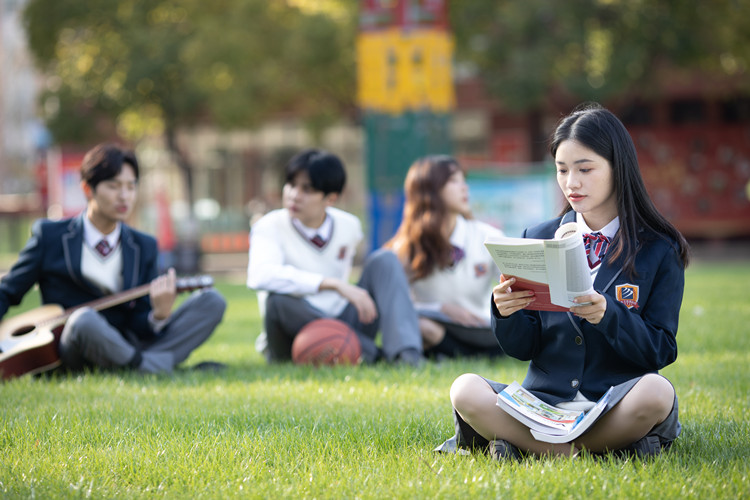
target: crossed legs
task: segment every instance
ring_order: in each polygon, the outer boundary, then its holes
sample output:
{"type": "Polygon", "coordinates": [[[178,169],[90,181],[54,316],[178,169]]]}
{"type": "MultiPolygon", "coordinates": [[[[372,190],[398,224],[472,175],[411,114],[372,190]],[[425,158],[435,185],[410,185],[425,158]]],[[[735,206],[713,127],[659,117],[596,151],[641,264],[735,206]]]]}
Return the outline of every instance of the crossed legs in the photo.
{"type": "Polygon", "coordinates": [[[464,421],[480,435],[489,441],[502,438],[522,450],[538,455],[548,454],[569,455],[582,448],[595,452],[620,449],[642,438],[655,426],[664,421],[672,410],[674,399],[674,389],[668,380],[657,374],[645,374],[623,398],[619,403],[606,414],[586,433],[573,443],[555,444],[536,441],[525,426],[496,406],[497,394],[482,377],[474,374],[464,374],[456,379],[451,388],[450,395],[453,406],[464,421]]]}
{"type": "Polygon", "coordinates": [[[175,366],[185,360],[191,352],[207,340],[222,319],[226,306],[226,300],[214,289],[195,292],[174,311],[167,326],[154,340],[148,342],[139,340],[133,335],[125,336],[107,322],[103,315],[91,308],[85,307],[74,312],[66,323],[62,333],[59,348],[62,361],[70,369],[79,370],[87,366],[97,366],[107,369],[122,367],[129,367],[148,373],[171,372],[175,366]]]}

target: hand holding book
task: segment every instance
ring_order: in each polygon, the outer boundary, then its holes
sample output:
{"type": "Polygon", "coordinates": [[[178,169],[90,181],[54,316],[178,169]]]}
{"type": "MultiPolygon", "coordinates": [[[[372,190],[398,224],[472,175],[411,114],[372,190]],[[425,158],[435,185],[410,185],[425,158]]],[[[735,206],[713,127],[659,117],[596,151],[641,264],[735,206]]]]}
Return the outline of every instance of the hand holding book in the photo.
{"type": "Polygon", "coordinates": [[[555,238],[547,240],[525,238],[497,237],[486,240],[485,245],[497,266],[506,278],[513,277],[512,292],[528,290],[533,292],[534,300],[524,308],[531,310],[558,311],[568,311],[570,307],[577,305],[572,301],[577,297],[594,294],[593,284],[584,246],[583,236],[576,222],[570,222],[559,227],[555,234],[555,238]]]}

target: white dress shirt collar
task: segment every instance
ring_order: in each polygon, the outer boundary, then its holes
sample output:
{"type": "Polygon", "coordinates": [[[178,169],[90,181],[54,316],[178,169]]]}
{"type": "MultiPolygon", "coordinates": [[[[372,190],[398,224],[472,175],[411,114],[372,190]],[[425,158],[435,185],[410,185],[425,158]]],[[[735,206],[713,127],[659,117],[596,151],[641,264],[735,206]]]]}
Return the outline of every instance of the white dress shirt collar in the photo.
{"type": "Polygon", "coordinates": [[[464,249],[466,238],[466,221],[463,216],[457,214],[455,225],[450,237],[450,241],[451,245],[459,248],[464,249]]]}
{"type": "Polygon", "coordinates": [[[298,219],[292,217],[292,223],[299,232],[309,239],[311,239],[318,234],[324,241],[329,241],[332,233],[333,225],[332,218],[326,214],[326,216],[320,227],[316,228],[311,228],[306,226],[298,219]]]}
{"type": "Polygon", "coordinates": [[[95,227],[85,214],[83,215],[84,239],[85,244],[92,248],[96,248],[96,246],[103,238],[107,241],[110,247],[114,249],[117,245],[119,241],[121,232],[121,224],[117,223],[116,228],[109,234],[105,235],[95,227]]]}
{"type": "Polygon", "coordinates": [[[619,216],[616,217],[601,229],[597,231],[593,231],[586,223],[583,217],[580,213],[576,213],[576,221],[580,228],[582,233],[589,233],[598,232],[609,238],[610,240],[614,238],[620,226],[619,220],[619,216]]]}

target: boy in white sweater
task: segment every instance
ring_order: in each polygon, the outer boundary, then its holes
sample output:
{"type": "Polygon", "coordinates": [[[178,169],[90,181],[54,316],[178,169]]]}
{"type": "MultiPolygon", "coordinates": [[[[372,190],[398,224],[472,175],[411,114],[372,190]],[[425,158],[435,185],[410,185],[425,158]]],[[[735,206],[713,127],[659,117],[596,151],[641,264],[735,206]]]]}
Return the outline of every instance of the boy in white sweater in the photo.
{"type": "Polygon", "coordinates": [[[360,220],[353,215],[333,207],[345,185],[346,175],[343,163],[336,155],[316,149],[310,149],[295,155],[287,165],[283,197],[284,208],[270,212],[252,226],[247,285],[251,289],[267,292],[264,322],[268,343],[265,355],[269,362],[290,360],[292,340],[308,322],[321,318],[334,318],[349,324],[359,337],[364,362],[372,362],[382,359],[418,366],[422,363],[422,347],[417,315],[409,295],[409,286],[401,265],[393,253],[386,250],[374,252],[365,262],[360,280],[356,286],[349,281],[353,260],[363,236],[360,220]],[[374,343],[379,330],[382,334],[382,349],[374,343]]]}

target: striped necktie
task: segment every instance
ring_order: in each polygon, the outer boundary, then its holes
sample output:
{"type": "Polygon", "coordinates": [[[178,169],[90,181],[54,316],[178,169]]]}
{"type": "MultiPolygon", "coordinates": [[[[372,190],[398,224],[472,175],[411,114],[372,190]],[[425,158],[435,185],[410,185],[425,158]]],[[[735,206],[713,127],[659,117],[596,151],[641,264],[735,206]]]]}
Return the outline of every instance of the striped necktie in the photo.
{"type": "Polygon", "coordinates": [[[586,233],[583,235],[586,253],[588,257],[588,263],[590,268],[593,269],[601,263],[605,255],[608,246],[610,242],[610,239],[599,232],[592,233],[586,233]]]}
{"type": "Polygon", "coordinates": [[[95,247],[99,254],[104,257],[107,257],[112,250],[112,247],[111,247],[106,239],[103,239],[97,243],[95,247]]]}
{"type": "Polygon", "coordinates": [[[319,235],[317,234],[312,238],[310,240],[316,247],[321,248],[326,245],[326,241],[319,235]]]}

